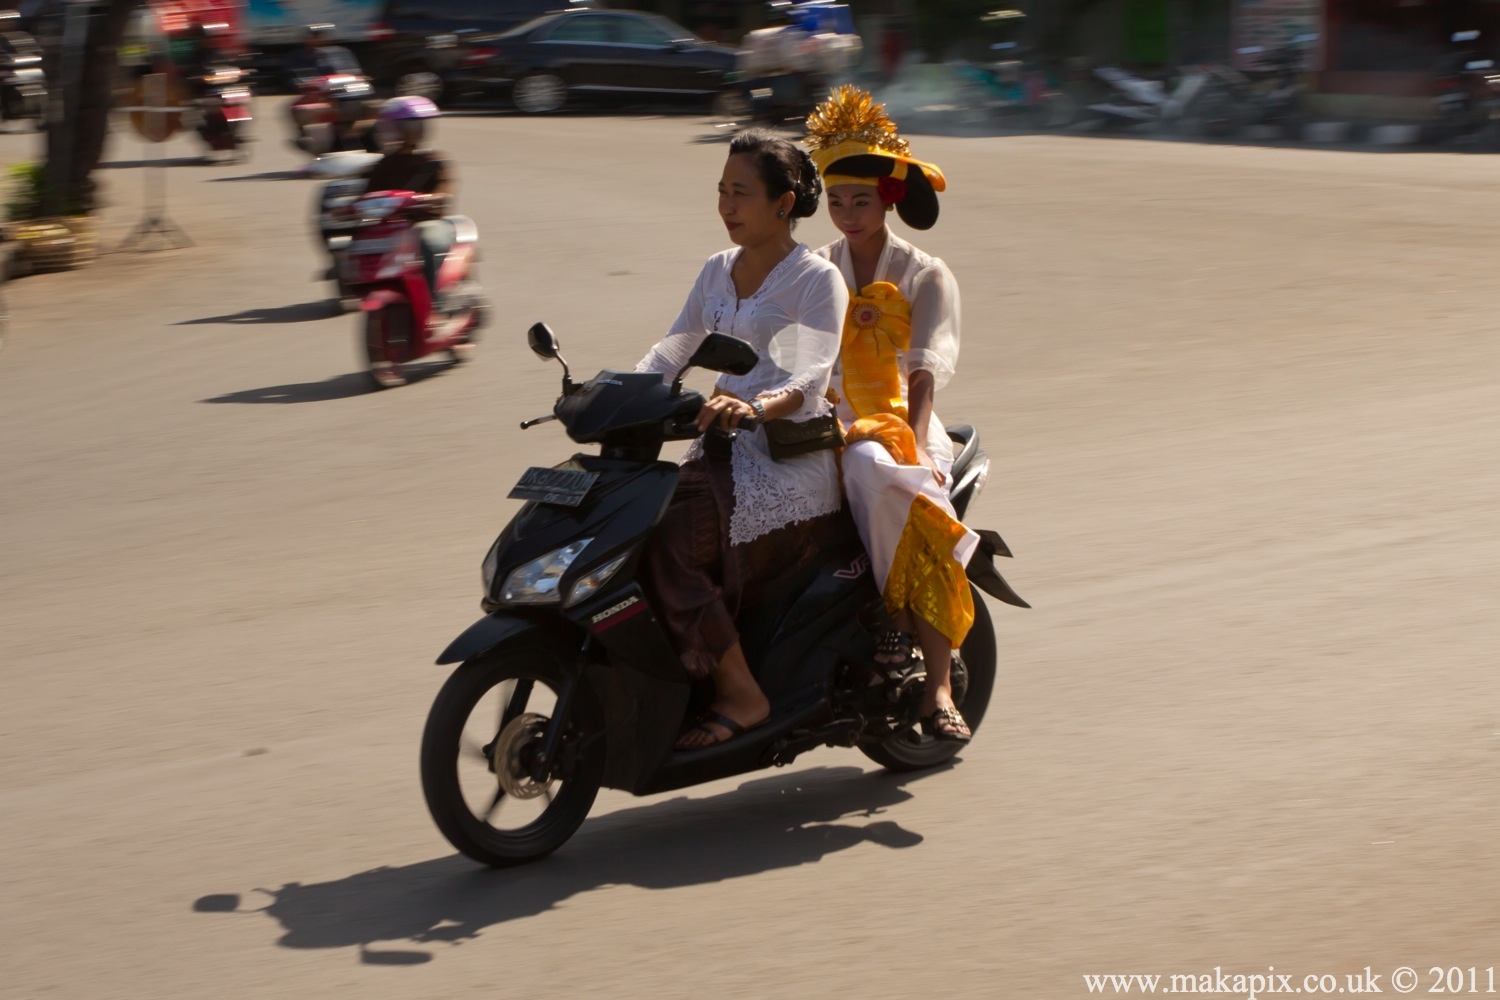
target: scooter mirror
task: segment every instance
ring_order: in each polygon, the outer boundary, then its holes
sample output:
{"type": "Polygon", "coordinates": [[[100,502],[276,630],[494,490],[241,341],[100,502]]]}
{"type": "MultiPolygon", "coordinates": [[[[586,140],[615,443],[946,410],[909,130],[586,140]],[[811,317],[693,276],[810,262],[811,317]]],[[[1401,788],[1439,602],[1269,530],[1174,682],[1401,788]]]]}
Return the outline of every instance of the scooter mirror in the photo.
{"type": "Polygon", "coordinates": [[[735,375],[744,375],[751,371],[759,361],[759,355],[751,345],[740,339],[720,333],[710,333],[688,361],[689,366],[735,375]]]}
{"type": "Polygon", "coordinates": [[[544,360],[553,360],[558,358],[560,351],[560,344],[556,336],[545,323],[538,322],[528,330],[527,337],[530,349],[539,357],[544,360]]]}

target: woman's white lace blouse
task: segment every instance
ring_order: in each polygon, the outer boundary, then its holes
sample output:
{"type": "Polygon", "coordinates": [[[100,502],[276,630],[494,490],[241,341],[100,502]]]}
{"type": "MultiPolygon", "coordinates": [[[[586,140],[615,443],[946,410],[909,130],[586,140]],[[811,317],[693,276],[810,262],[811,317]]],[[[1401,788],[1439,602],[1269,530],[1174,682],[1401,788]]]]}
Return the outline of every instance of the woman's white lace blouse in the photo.
{"type": "MultiPolygon", "coordinates": [[[[793,389],[802,393],[802,406],[788,418],[800,422],[831,411],[826,395],[832,368],[837,358],[849,296],[844,278],[834,265],[799,243],[749,298],[739,299],[730,273],[739,248],[718,253],[707,261],[670,332],[644,357],[634,370],[674,377],[710,332],[725,333],[749,342],[761,356],[757,366],[744,376],[720,375],[717,386],[743,400],[793,389]]],[[[776,529],[837,511],[842,503],[834,451],[820,451],[778,463],[770,458],[763,429],[737,435],[731,462],[735,499],[729,532],[731,544],[744,544],[776,529]]],[[[702,453],[695,442],[685,460],[702,453]]]]}

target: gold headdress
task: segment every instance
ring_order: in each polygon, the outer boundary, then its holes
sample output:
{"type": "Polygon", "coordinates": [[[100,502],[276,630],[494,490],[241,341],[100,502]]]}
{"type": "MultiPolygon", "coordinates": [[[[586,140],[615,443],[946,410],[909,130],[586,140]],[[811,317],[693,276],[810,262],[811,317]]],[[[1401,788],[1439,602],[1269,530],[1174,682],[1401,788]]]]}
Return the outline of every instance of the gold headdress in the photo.
{"type": "Polygon", "coordinates": [[[928,229],[936,222],[938,211],[936,193],[946,190],[944,174],[936,165],[911,158],[909,143],[898,134],[897,127],[869,92],[849,84],[838,88],[808,116],[806,143],[826,186],[857,184],[876,186],[882,199],[895,207],[903,220],[916,229],[928,229]]]}

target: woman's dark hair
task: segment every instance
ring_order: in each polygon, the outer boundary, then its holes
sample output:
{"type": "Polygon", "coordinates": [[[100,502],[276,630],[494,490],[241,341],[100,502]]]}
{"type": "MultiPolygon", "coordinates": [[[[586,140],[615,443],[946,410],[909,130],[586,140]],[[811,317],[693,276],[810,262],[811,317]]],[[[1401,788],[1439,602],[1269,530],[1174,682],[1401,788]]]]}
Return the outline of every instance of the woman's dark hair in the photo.
{"type": "Polygon", "coordinates": [[[756,129],[736,134],[730,145],[730,155],[746,154],[752,156],[758,174],[766,188],[768,197],[773,200],[790,191],[796,198],[790,213],[792,220],[814,216],[817,211],[822,190],[822,184],[816,168],[809,155],[790,141],[765,130],[756,129]]]}

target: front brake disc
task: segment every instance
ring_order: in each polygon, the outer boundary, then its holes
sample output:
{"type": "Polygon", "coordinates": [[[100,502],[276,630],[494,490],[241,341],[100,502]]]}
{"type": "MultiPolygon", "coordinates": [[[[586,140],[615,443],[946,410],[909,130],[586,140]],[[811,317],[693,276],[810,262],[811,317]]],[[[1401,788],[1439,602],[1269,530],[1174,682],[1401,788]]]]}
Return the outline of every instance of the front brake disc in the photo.
{"type": "Polygon", "coordinates": [[[548,718],[534,713],[525,713],[508,723],[494,742],[491,760],[500,789],[507,795],[519,799],[532,799],[544,795],[552,782],[551,778],[543,782],[536,782],[531,775],[531,768],[525,761],[532,756],[526,750],[539,748],[544,737],[548,718]]]}

